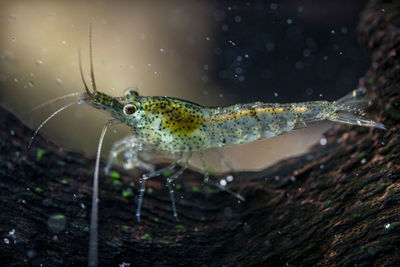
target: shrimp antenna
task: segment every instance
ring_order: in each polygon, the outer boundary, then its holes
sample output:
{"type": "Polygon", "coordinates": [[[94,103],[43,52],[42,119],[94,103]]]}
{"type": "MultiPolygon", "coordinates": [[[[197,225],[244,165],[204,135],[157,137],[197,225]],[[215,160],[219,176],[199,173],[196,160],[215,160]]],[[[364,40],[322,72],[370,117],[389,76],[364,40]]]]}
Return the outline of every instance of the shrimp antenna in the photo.
{"type": "Polygon", "coordinates": [[[96,84],[95,81],[94,71],[93,64],[92,41],[92,24],[94,23],[90,23],[89,43],[90,63],[91,75],[91,76],[93,91],[96,92],[97,90],[96,84]]]}
{"type": "Polygon", "coordinates": [[[84,78],[82,67],[81,53],[79,48],[78,52],[79,64],[79,66],[81,78],[85,88],[86,92],[89,96],[91,98],[93,98],[93,95],[88,88],[88,87],[84,78]]]}
{"type": "Polygon", "coordinates": [[[88,266],[91,267],[93,266],[98,267],[98,205],[99,199],[98,195],[99,173],[99,168],[101,152],[103,141],[107,130],[111,125],[116,124],[121,122],[115,119],[111,119],[104,125],[99,139],[96,157],[95,169],[93,179],[93,185],[92,202],[90,224],[90,234],[89,247],[88,266]]]}
{"type": "Polygon", "coordinates": [[[35,137],[41,128],[51,119],[60,112],[75,104],[77,104],[80,102],[72,102],[62,107],[53,113],[46,119],[45,119],[35,131],[33,135],[30,140],[28,147],[28,149],[30,148],[35,137]]]}
{"type": "Polygon", "coordinates": [[[68,94],[66,95],[51,99],[41,104],[36,106],[30,110],[30,113],[39,109],[43,107],[53,103],[58,102],[67,98],[72,97],[79,96],[83,97],[84,95],[84,93],[80,92],[76,92],[74,93],[68,94]]]}

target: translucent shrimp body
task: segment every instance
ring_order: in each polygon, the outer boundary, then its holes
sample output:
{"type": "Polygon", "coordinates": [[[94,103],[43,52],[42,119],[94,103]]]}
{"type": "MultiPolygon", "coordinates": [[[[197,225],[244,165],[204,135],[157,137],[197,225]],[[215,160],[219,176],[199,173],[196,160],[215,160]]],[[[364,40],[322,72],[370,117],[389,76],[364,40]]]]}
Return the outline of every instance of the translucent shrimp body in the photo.
{"type": "MultiPolygon", "coordinates": [[[[342,101],[335,102],[321,101],[286,104],[273,104],[257,102],[248,104],[238,104],[226,107],[207,107],[183,100],[169,97],[158,97],[140,96],[134,92],[128,92],[126,97],[114,98],[98,92],[93,92],[93,99],[88,102],[94,106],[108,111],[110,115],[131,127],[137,143],[144,144],[153,150],[166,151],[173,153],[195,151],[244,143],[270,137],[284,133],[300,127],[305,127],[307,123],[316,121],[327,120],[372,127],[385,128],[382,124],[375,122],[364,117],[364,113],[355,105],[348,105],[342,101]]],[[[358,89],[350,94],[356,96],[365,93],[365,89],[358,89]]]]}

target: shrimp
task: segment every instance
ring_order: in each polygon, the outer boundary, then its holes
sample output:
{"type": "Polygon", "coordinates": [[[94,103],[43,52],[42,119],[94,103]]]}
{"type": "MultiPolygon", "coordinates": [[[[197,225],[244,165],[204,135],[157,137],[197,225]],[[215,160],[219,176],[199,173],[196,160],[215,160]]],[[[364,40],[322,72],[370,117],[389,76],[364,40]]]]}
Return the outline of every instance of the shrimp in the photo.
{"type": "MultiPolygon", "coordinates": [[[[385,126],[368,118],[363,109],[368,103],[365,88],[357,89],[337,101],[318,101],[286,104],[257,102],[245,104],[240,104],[224,107],[208,107],[184,100],[165,96],[140,96],[136,90],[127,90],[122,97],[113,97],[99,91],[96,86],[93,66],[92,43],[92,26],[91,24],[89,37],[90,71],[92,91],[88,86],[83,75],[80,52],[79,57],[80,73],[84,88],[84,93],[76,93],[55,99],[54,102],[67,97],[78,96],[79,100],[62,107],[51,115],[37,128],[30,142],[44,124],[60,112],[74,104],[85,103],[97,109],[106,111],[112,118],[105,123],[99,138],[93,180],[88,266],[98,266],[98,188],[100,157],[104,137],[109,127],[122,122],[131,128],[131,134],[113,145],[106,169],[106,174],[118,157],[122,157],[123,164],[126,169],[138,167],[149,171],[141,176],[138,203],[136,213],[137,219],[140,223],[141,209],[146,181],[167,172],[173,173],[166,180],[171,200],[173,215],[177,221],[178,217],[174,198],[173,181],[179,177],[188,167],[192,152],[201,151],[254,141],[286,133],[299,128],[306,127],[308,123],[325,120],[355,125],[373,127],[385,130],[385,126]],[[149,160],[142,157],[141,153],[167,154],[174,158],[171,164],[164,168],[156,170],[149,160]],[[179,164],[179,169],[174,171],[179,164]]],[[[225,191],[244,201],[241,196],[216,183],[209,182],[209,175],[203,163],[204,181],[225,191]]]]}

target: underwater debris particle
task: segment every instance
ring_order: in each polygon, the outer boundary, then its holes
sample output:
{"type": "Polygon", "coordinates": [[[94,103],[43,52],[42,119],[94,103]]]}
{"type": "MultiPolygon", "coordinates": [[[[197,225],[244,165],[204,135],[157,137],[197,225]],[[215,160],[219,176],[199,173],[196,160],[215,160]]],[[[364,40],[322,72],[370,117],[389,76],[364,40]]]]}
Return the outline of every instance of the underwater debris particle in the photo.
{"type": "Polygon", "coordinates": [[[320,144],[323,146],[325,146],[327,143],[327,139],[325,138],[321,138],[320,140],[320,144]]]}
{"type": "Polygon", "coordinates": [[[193,186],[192,188],[192,192],[198,193],[202,192],[201,191],[200,187],[196,186],[193,186]]]}
{"type": "Polygon", "coordinates": [[[63,231],[66,227],[66,225],[67,221],[65,216],[61,214],[57,214],[50,216],[50,217],[47,222],[47,223],[49,230],[55,233],[58,233],[63,231]]]}
{"type": "Polygon", "coordinates": [[[367,160],[364,158],[363,159],[362,158],[360,162],[362,163],[360,164],[365,164],[367,160]]]}
{"type": "Polygon", "coordinates": [[[152,241],[152,238],[150,234],[147,233],[145,234],[141,237],[142,240],[151,241],[152,241]]]}
{"type": "Polygon", "coordinates": [[[130,267],[131,263],[127,263],[123,262],[120,264],[119,263],[119,267],[130,267]]]}
{"type": "Polygon", "coordinates": [[[45,152],[43,152],[45,151],[41,149],[37,149],[37,151],[36,156],[38,160],[42,159],[43,157],[45,152]]]}
{"type": "Polygon", "coordinates": [[[110,176],[111,178],[117,180],[121,178],[119,177],[121,177],[119,173],[115,171],[111,171],[113,172],[110,172],[110,176]]]}
{"type": "Polygon", "coordinates": [[[8,234],[11,236],[13,236],[15,233],[15,229],[11,229],[13,230],[10,230],[8,234]]]}
{"type": "Polygon", "coordinates": [[[59,78],[56,78],[56,83],[58,86],[62,86],[64,82],[59,78]]]}
{"type": "Polygon", "coordinates": [[[41,187],[36,187],[35,190],[35,192],[39,193],[43,193],[43,189],[39,188],[41,187]]]}
{"type": "Polygon", "coordinates": [[[9,244],[9,239],[8,238],[4,238],[3,240],[5,244],[9,244]]]}
{"type": "Polygon", "coordinates": [[[112,182],[113,186],[118,187],[120,187],[124,184],[119,180],[113,180],[113,184],[112,182]]]}
{"type": "Polygon", "coordinates": [[[28,257],[28,258],[33,259],[36,255],[36,251],[33,249],[29,249],[26,254],[28,257]]]}
{"type": "Polygon", "coordinates": [[[247,234],[249,234],[251,231],[251,227],[248,223],[244,223],[243,226],[243,231],[247,234]]]}
{"type": "Polygon", "coordinates": [[[125,198],[129,198],[134,196],[132,188],[129,188],[127,189],[122,192],[122,196],[125,198]]]}
{"type": "Polygon", "coordinates": [[[387,229],[388,229],[392,226],[391,225],[389,222],[387,225],[386,223],[384,227],[387,229]]]}
{"type": "Polygon", "coordinates": [[[165,171],[161,174],[166,178],[167,178],[171,177],[173,173],[169,171],[165,171]]]}

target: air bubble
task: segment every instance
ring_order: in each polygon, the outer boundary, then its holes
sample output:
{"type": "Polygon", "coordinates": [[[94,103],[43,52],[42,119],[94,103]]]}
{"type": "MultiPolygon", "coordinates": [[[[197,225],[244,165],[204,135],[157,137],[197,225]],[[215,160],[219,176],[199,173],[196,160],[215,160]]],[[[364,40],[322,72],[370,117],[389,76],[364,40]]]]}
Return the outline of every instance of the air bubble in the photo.
{"type": "Polygon", "coordinates": [[[58,79],[57,77],[56,82],[58,86],[62,86],[64,82],[59,78],[58,79]]]}
{"type": "Polygon", "coordinates": [[[26,255],[31,259],[32,259],[37,255],[35,250],[34,249],[30,249],[28,250],[26,255]]]}
{"type": "Polygon", "coordinates": [[[274,50],[275,46],[276,45],[272,42],[268,42],[270,43],[267,43],[265,47],[266,47],[267,51],[272,52],[274,50]]]}
{"type": "Polygon", "coordinates": [[[236,23],[237,22],[238,23],[242,21],[242,18],[240,16],[236,16],[234,19],[236,23]]]}
{"type": "Polygon", "coordinates": [[[276,10],[278,7],[279,6],[275,3],[271,3],[270,6],[271,10],[276,10]]]}
{"type": "Polygon", "coordinates": [[[325,138],[321,138],[320,140],[320,144],[323,146],[325,146],[327,143],[327,139],[325,138]]]}
{"type": "Polygon", "coordinates": [[[221,186],[226,186],[227,185],[227,181],[225,179],[221,179],[219,182],[221,186]]]}
{"type": "Polygon", "coordinates": [[[39,66],[43,64],[43,61],[41,60],[37,60],[35,61],[36,65],[38,65],[39,66]]]}

